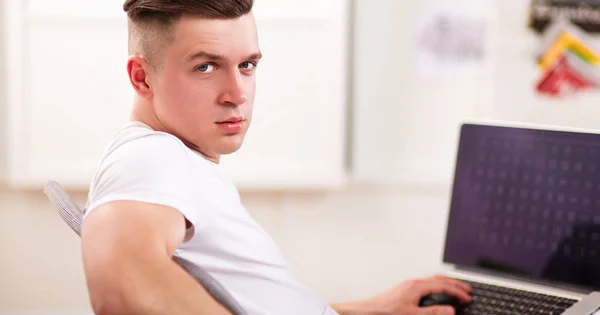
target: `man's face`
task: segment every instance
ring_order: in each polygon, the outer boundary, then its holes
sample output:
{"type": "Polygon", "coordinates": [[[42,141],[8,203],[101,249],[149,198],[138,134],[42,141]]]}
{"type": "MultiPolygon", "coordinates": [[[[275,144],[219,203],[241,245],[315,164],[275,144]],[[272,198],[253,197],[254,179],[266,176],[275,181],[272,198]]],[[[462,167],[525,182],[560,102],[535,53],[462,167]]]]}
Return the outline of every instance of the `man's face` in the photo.
{"type": "Polygon", "coordinates": [[[174,39],[165,49],[162,55],[162,65],[149,76],[149,81],[152,91],[152,100],[156,114],[168,131],[179,137],[188,145],[210,158],[218,161],[220,155],[235,152],[240,148],[251,121],[255,90],[255,68],[260,58],[260,52],[255,21],[252,15],[248,15],[232,20],[219,20],[185,16],[175,25],[173,32],[174,39]]]}

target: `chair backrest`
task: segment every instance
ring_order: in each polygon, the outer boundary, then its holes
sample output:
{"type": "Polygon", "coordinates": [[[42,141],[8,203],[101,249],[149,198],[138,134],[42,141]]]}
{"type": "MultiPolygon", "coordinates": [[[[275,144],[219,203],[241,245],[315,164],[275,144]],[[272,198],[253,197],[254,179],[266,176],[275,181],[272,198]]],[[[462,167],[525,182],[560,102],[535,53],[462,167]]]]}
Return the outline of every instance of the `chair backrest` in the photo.
{"type": "MultiPolygon", "coordinates": [[[[174,255],[173,260],[194,278],[211,294],[213,298],[234,315],[246,315],[247,313],[243,309],[224,287],[205,270],[189,261],[174,255]]],[[[83,212],[79,206],[75,203],[71,197],[57,181],[48,181],[45,187],[44,191],[47,196],[65,222],[77,235],[81,235],[83,212]]]]}

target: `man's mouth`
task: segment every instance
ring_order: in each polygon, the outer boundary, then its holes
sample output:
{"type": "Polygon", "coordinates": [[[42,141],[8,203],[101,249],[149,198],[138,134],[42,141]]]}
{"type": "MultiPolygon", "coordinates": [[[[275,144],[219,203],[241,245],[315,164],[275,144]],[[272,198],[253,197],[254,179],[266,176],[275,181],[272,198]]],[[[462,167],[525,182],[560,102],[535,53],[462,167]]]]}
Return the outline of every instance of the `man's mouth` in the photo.
{"type": "Polygon", "coordinates": [[[232,117],[230,118],[216,123],[219,128],[223,130],[225,133],[230,134],[234,134],[238,133],[242,131],[244,127],[244,122],[245,120],[241,117],[232,117]]]}
{"type": "Polygon", "coordinates": [[[233,124],[238,123],[243,121],[245,120],[241,117],[233,117],[226,120],[217,122],[217,124],[233,124]]]}

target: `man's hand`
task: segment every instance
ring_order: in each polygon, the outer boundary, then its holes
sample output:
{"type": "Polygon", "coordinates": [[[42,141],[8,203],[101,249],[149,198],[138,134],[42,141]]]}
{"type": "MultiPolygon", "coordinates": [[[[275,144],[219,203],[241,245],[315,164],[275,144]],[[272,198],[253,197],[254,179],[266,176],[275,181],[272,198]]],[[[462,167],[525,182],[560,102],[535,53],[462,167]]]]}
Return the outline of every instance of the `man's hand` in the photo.
{"type": "Polygon", "coordinates": [[[442,276],[435,276],[430,278],[410,280],[403,283],[398,286],[393,288],[382,294],[361,302],[336,305],[332,307],[342,315],[444,315],[456,314],[452,306],[441,306],[419,307],[419,302],[424,296],[435,293],[442,293],[457,297],[461,301],[467,303],[471,301],[470,290],[470,286],[462,282],[442,276]]]}

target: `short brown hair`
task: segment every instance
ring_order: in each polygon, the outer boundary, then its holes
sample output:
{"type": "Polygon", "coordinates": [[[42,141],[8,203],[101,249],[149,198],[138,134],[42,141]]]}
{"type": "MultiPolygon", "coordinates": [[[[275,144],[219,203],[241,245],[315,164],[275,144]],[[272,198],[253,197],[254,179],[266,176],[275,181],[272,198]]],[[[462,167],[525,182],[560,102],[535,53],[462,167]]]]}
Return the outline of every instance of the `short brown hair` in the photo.
{"type": "Polygon", "coordinates": [[[174,24],[184,15],[190,15],[212,19],[233,19],[249,14],[253,7],[253,0],[126,0],[122,8],[127,14],[129,22],[129,53],[142,53],[151,64],[156,66],[161,62],[157,56],[158,48],[168,44],[172,38],[171,34],[174,24]]]}

